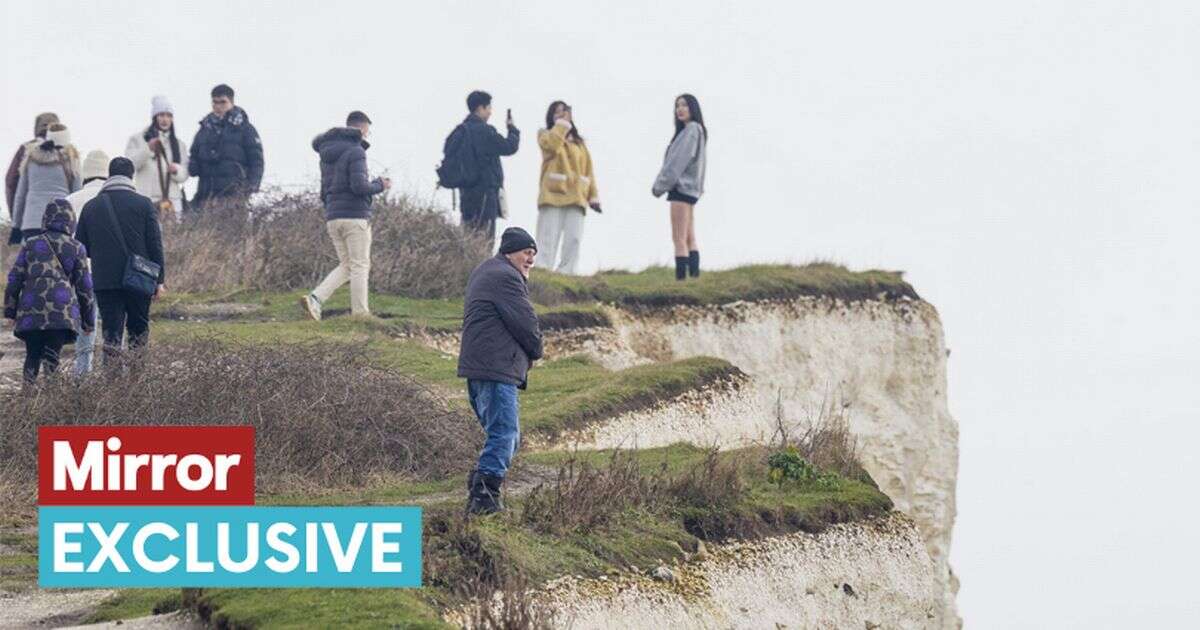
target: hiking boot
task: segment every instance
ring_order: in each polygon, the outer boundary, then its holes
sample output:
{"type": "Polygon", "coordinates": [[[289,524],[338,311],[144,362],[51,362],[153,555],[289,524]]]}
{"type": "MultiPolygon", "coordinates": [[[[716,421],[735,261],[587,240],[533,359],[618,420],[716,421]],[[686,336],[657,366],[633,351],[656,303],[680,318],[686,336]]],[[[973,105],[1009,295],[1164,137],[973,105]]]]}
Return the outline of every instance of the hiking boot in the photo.
{"type": "Polygon", "coordinates": [[[504,478],[477,472],[472,480],[468,508],[468,513],[473,514],[485,515],[503,511],[504,507],[501,500],[501,489],[504,478]]]}
{"type": "Polygon", "coordinates": [[[308,294],[300,298],[300,303],[306,314],[314,321],[321,321],[322,315],[322,306],[321,301],[312,294],[308,294]]]}

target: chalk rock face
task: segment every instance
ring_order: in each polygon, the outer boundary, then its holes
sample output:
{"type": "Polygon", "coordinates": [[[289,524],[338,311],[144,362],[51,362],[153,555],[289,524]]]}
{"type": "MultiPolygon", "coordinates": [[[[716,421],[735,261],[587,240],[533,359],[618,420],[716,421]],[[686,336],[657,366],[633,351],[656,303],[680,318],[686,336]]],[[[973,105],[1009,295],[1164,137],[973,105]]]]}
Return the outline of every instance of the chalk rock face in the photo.
{"type": "Polygon", "coordinates": [[[538,604],[554,612],[553,626],[578,629],[655,628],[935,628],[947,625],[937,564],[930,558],[912,520],[895,513],[887,517],[831,527],[820,534],[797,534],[715,547],[707,559],[679,566],[674,580],[662,581],[641,574],[601,580],[559,579],[537,595],[538,604]]]}
{"type": "Polygon", "coordinates": [[[749,376],[742,382],[719,383],[648,410],[637,411],[570,438],[576,444],[595,447],[646,448],[681,441],[732,448],[751,442],[769,440],[780,424],[799,425],[833,409],[848,416],[851,430],[858,440],[862,464],[898,508],[913,519],[935,568],[943,605],[936,618],[948,629],[960,626],[953,599],[958,586],[947,563],[954,519],[958,450],[958,425],[948,412],[946,392],[946,351],[940,319],[931,304],[911,299],[844,301],[828,298],[805,297],[783,301],[609,311],[613,329],[595,332],[580,348],[611,368],[698,356],[724,358],[749,376]]]}

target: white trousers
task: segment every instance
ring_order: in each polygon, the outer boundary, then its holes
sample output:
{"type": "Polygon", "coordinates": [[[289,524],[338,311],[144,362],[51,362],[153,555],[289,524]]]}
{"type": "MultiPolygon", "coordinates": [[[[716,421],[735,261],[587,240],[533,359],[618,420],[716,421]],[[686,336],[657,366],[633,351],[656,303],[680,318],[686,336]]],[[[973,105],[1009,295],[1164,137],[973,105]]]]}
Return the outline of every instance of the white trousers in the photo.
{"type": "Polygon", "coordinates": [[[584,224],[585,209],[579,206],[558,207],[554,206],[540,206],[536,231],[536,239],[538,247],[538,257],[546,262],[542,265],[557,272],[574,275],[577,265],[584,224]],[[561,242],[561,258],[558,257],[561,242]]]}
{"type": "Polygon", "coordinates": [[[364,219],[334,219],[327,222],[327,230],[333,242],[340,263],[312,293],[323,303],[339,288],[349,280],[350,286],[352,315],[369,314],[368,301],[368,281],[370,269],[370,252],[372,233],[369,222],[364,219]]]}

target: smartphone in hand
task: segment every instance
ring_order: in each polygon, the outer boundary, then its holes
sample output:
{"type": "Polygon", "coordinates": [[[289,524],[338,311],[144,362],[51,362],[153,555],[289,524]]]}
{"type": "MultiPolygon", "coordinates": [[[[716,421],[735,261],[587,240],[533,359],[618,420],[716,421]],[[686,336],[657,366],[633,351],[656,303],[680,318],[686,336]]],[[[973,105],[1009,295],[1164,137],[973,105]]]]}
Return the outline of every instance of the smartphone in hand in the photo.
{"type": "Polygon", "coordinates": [[[510,107],[508,110],[507,108],[507,115],[506,124],[511,126],[513,122],[512,113],[512,111],[510,107]]]}

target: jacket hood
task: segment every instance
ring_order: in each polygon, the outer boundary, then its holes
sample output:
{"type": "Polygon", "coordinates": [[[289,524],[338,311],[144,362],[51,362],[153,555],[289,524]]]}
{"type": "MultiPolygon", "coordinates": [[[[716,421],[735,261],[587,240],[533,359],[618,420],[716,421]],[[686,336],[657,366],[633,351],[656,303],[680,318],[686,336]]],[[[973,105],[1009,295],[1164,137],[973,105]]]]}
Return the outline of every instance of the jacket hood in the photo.
{"type": "Polygon", "coordinates": [[[50,124],[56,123],[60,122],[59,118],[55,113],[49,112],[39,114],[35,119],[34,134],[35,138],[43,138],[50,124]]]}
{"type": "Polygon", "coordinates": [[[47,205],[43,215],[42,224],[43,230],[58,232],[69,236],[74,234],[76,226],[76,217],[71,205],[64,199],[56,199],[47,205]]]}
{"type": "Polygon", "coordinates": [[[336,162],[346,150],[359,145],[365,150],[371,145],[362,138],[362,134],[360,130],[348,127],[335,127],[316,137],[312,143],[313,149],[319,153],[322,162],[336,162]]]}
{"type": "Polygon", "coordinates": [[[212,126],[223,123],[234,126],[239,126],[245,123],[249,122],[247,113],[241,108],[235,105],[222,117],[218,117],[216,114],[211,112],[200,120],[201,126],[212,126]]]}

